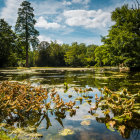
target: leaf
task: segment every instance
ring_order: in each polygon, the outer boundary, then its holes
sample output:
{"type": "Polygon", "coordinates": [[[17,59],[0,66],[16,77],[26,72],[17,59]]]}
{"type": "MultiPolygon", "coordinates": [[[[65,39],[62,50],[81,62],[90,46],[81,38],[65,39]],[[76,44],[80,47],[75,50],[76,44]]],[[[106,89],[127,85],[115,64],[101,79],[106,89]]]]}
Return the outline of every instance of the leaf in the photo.
{"type": "Polygon", "coordinates": [[[62,127],[64,127],[63,124],[62,120],[58,117],[59,118],[55,118],[59,123],[62,127]]]}
{"type": "Polygon", "coordinates": [[[97,117],[100,115],[96,113],[92,113],[92,116],[97,117]]]}
{"type": "Polygon", "coordinates": [[[87,125],[87,126],[91,124],[90,120],[85,120],[81,122],[81,125],[87,125]]]}
{"type": "Polygon", "coordinates": [[[119,126],[118,130],[122,133],[120,134],[124,134],[125,130],[125,126],[124,125],[120,125],[122,126],[119,126]]]}
{"type": "Polygon", "coordinates": [[[108,129],[111,131],[115,131],[112,127],[111,128],[109,123],[110,122],[106,123],[107,130],[108,129]]]}
{"type": "Polygon", "coordinates": [[[111,119],[113,119],[119,121],[120,123],[123,122],[124,119],[118,116],[116,116],[111,119]]]}
{"type": "Polygon", "coordinates": [[[135,110],[137,109],[134,110],[132,111],[140,115],[140,110],[135,110]]]}
{"type": "Polygon", "coordinates": [[[110,111],[108,108],[106,111],[103,111],[104,115],[108,115],[110,111]]]}
{"type": "Polygon", "coordinates": [[[85,119],[89,119],[94,118],[90,115],[86,115],[81,118],[85,119]]]}
{"type": "Polygon", "coordinates": [[[5,124],[7,123],[0,123],[0,128],[1,128],[7,125],[5,124]]]}
{"type": "Polygon", "coordinates": [[[43,135],[39,133],[30,133],[25,136],[37,138],[38,137],[43,137],[43,135]]]}
{"type": "Polygon", "coordinates": [[[74,131],[70,129],[63,129],[63,130],[59,132],[59,135],[65,136],[69,135],[73,135],[74,133],[74,131]]]}
{"type": "Polygon", "coordinates": [[[113,128],[116,123],[115,121],[110,121],[108,122],[111,127],[113,128]]]}

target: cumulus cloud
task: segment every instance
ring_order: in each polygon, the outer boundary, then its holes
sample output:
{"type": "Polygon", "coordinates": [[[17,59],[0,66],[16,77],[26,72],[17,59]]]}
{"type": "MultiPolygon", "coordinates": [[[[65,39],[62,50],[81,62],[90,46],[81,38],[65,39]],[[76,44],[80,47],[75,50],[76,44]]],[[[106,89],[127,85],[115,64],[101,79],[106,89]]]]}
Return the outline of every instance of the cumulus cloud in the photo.
{"type": "Polygon", "coordinates": [[[56,29],[60,27],[61,26],[57,23],[53,22],[50,23],[46,21],[48,20],[44,20],[46,19],[42,16],[40,17],[39,18],[37,21],[36,25],[34,26],[47,29],[51,28],[52,29],[56,29]]]}
{"type": "Polygon", "coordinates": [[[5,0],[5,7],[1,10],[0,17],[1,18],[3,18],[8,22],[13,25],[13,23],[14,25],[17,18],[17,12],[19,7],[23,0],[5,0]]]}
{"type": "Polygon", "coordinates": [[[64,7],[64,6],[61,1],[51,0],[47,0],[43,1],[41,0],[37,2],[36,1],[32,2],[32,4],[35,10],[35,13],[37,16],[48,15],[58,14],[58,11],[63,9],[64,7]]]}
{"type": "Polygon", "coordinates": [[[70,5],[73,4],[69,1],[64,0],[63,3],[63,5],[70,5]]]}
{"type": "Polygon", "coordinates": [[[45,35],[40,35],[38,38],[40,42],[45,41],[50,42],[51,40],[51,38],[49,37],[43,36],[45,35]]]}
{"type": "Polygon", "coordinates": [[[89,0],[72,0],[72,3],[76,3],[83,4],[87,4],[91,1],[89,0]]]}
{"type": "MultiPolygon", "coordinates": [[[[38,38],[40,42],[45,41],[49,42],[50,43],[52,42],[50,41],[55,41],[55,40],[51,38],[44,35],[40,35],[38,38]]],[[[63,44],[63,41],[62,41],[58,39],[56,39],[56,42],[59,44],[63,44]]]]}
{"type": "Polygon", "coordinates": [[[103,11],[100,9],[96,11],[94,10],[74,10],[64,11],[64,13],[63,14],[66,19],[66,24],[70,26],[82,26],[86,28],[99,28],[106,27],[106,26],[111,24],[111,14],[112,13],[103,11]]]}

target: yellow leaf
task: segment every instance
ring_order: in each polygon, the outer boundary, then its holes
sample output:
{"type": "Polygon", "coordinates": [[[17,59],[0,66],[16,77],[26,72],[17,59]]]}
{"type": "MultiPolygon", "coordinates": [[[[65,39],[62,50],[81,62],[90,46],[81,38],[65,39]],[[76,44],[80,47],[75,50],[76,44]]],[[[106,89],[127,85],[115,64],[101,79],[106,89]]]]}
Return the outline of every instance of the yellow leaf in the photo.
{"type": "Polygon", "coordinates": [[[124,125],[120,125],[122,126],[119,126],[119,130],[123,135],[125,131],[125,126],[124,125]]]}
{"type": "Polygon", "coordinates": [[[74,131],[70,129],[64,129],[58,133],[63,136],[72,135],[74,134],[74,131]]]}
{"type": "Polygon", "coordinates": [[[90,120],[85,120],[81,122],[81,125],[90,125],[91,124],[90,120]]]}
{"type": "Polygon", "coordinates": [[[113,128],[116,123],[115,121],[109,121],[109,125],[113,128]]]}

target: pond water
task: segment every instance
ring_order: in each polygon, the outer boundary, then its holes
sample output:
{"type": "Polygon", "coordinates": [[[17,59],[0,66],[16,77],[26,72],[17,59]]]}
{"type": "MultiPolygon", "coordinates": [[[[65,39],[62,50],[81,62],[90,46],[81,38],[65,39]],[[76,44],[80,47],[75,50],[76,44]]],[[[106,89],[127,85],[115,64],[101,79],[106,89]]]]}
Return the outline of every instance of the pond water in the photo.
{"type": "Polygon", "coordinates": [[[24,120],[17,122],[15,122],[14,126],[21,127],[36,126],[35,131],[44,135],[38,139],[43,140],[72,140],[70,139],[77,140],[107,140],[105,139],[114,140],[122,140],[126,139],[131,140],[140,140],[140,118],[134,117],[138,119],[136,119],[129,121],[125,129],[125,133],[123,134],[119,133],[117,129],[107,129],[106,120],[114,116],[113,112],[106,116],[104,115],[103,111],[99,108],[92,114],[89,109],[95,105],[95,99],[94,97],[96,93],[100,97],[102,93],[102,89],[106,86],[111,90],[117,92],[115,91],[120,91],[125,88],[133,94],[138,93],[140,89],[140,72],[135,73],[129,72],[119,72],[119,70],[115,68],[110,69],[108,68],[86,69],[61,69],[57,68],[47,69],[41,69],[14,69],[0,70],[0,81],[8,80],[14,82],[16,81],[21,82],[30,82],[34,86],[41,86],[48,89],[48,91],[54,87],[57,92],[62,99],[63,97],[64,102],[72,101],[76,101],[75,110],[76,108],[76,113],[71,113],[67,111],[62,113],[56,110],[52,110],[48,111],[46,115],[38,114],[34,114],[30,116],[24,120]],[[85,93],[83,92],[79,93],[75,91],[75,87],[82,90],[91,88],[92,90],[85,93]]]}

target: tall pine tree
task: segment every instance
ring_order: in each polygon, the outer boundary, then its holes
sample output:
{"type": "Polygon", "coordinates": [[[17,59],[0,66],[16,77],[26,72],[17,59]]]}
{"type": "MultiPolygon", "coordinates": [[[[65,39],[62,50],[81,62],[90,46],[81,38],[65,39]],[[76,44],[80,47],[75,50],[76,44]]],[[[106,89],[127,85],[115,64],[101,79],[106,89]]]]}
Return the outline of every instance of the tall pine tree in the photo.
{"type": "Polygon", "coordinates": [[[28,67],[28,52],[31,44],[34,49],[37,46],[39,41],[37,37],[38,37],[39,33],[35,28],[34,26],[36,22],[35,18],[34,20],[34,15],[33,13],[34,9],[32,8],[30,3],[27,1],[23,1],[21,5],[21,8],[18,9],[18,16],[15,28],[16,33],[19,34],[19,35],[22,39],[24,46],[25,44],[26,50],[26,67],[28,67]]]}

